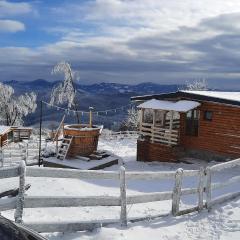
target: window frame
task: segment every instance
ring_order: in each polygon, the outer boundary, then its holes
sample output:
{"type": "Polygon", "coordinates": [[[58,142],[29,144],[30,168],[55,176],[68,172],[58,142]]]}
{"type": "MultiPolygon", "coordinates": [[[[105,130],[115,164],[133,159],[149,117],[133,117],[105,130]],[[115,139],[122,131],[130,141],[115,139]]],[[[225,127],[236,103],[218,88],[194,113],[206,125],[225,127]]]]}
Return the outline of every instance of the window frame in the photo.
{"type": "Polygon", "coordinates": [[[207,110],[205,110],[203,115],[203,119],[206,121],[210,121],[210,123],[213,119],[213,111],[207,110]],[[207,115],[209,112],[211,114],[211,118],[208,118],[207,115]]]}

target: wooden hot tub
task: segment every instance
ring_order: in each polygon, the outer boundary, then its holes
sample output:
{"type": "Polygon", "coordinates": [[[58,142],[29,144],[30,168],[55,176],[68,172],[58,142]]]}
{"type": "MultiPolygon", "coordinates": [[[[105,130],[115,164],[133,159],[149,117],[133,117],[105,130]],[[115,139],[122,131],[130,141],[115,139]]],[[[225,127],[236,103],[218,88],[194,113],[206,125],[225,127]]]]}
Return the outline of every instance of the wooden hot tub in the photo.
{"type": "Polygon", "coordinates": [[[97,150],[98,143],[98,139],[102,128],[97,126],[92,126],[94,127],[89,128],[87,124],[74,124],[70,125],[65,125],[64,128],[64,137],[73,137],[67,156],[71,158],[72,158],[78,155],[81,156],[88,156],[97,150]]]}

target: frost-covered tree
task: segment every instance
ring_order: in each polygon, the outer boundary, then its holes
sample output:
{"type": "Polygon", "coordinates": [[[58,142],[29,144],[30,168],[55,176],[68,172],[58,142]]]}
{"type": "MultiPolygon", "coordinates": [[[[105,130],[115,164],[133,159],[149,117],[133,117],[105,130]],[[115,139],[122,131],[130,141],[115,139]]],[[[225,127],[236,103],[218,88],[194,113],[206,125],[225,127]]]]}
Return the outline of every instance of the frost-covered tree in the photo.
{"type": "Polygon", "coordinates": [[[67,103],[69,108],[73,106],[74,105],[74,101],[76,94],[76,90],[74,86],[74,75],[75,73],[73,72],[69,63],[63,61],[54,66],[54,67],[52,71],[53,74],[63,73],[64,75],[64,80],[58,86],[54,87],[52,91],[50,103],[53,104],[55,103],[60,104],[67,103]]]}
{"type": "Polygon", "coordinates": [[[139,111],[137,109],[133,108],[129,109],[128,112],[127,119],[123,122],[122,127],[123,129],[130,130],[137,130],[139,125],[140,118],[139,111]]]}
{"type": "Polygon", "coordinates": [[[204,79],[197,79],[199,80],[195,80],[192,82],[187,82],[186,87],[185,91],[186,90],[195,91],[199,91],[208,90],[208,85],[206,80],[204,79]]]}
{"type": "MultiPolygon", "coordinates": [[[[77,109],[76,102],[76,90],[74,86],[74,78],[77,74],[77,72],[72,71],[70,64],[64,61],[62,61],[55,65],[52,71],[53,74],[57,74],[62,73],[64,74],[64,79],[60,84],[53,88],[51,95],[50,104],[54,104],[54,103],[58,104],[62,104],[67,103],[67,104],[69,108],[74,107],[76,111],[77,109]]],[[[77,118],[79,123],[79,117],[77,113],[77,118]]]]}
{"type": "Polygon", "coordinates": [[[21,125],[23,122],[23,117],[27,116],[28,114],[33,113],[36,109],[37,106],[36,101],[36,95],[34,92],[28,93],[18,96],[14,95],[14,90],[11,86],[1,83],[0,84],[0,119],[4,124],[9,126],[12,125],[21,125]]]}

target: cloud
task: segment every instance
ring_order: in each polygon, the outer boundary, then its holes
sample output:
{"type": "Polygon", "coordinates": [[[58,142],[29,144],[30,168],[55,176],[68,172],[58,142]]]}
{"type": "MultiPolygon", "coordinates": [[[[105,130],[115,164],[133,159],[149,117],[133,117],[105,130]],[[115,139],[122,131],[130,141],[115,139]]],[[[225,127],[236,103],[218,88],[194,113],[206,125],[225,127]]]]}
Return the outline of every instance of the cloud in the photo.
{"type": "Polygon", "coordinates": [[[51,67],[60,60],[70,61],[74,69],[81,72],[81,82],[97,82],[101,81],[134,83],[146,81],[165,83],[183,83],[187,80],[204,77],[216,81],[226,81],[226,79],[238,79],[240,72],[239,64],[240,54],[240,2],[235,0],[208,0],[196,1],[188,0],[180,1],[158,0],[96,0],[74,4],[70,1],[64,1],[56,7],[48,9],[44,8],[44,14],[48,20],[43,27],[48,35],[54,35],[54,41],[44,43],[34,48],[26,47],[0,48],[0,75],[6,79],[30,79],[39,78],[54,79],[51,73],[51,67]]]}
{"type": "Polygon", "coordinates": [[[25,26],[22,22],[11,20],[0,20],[0,32],[7,32],[14,33],[19,31],[23,31],[25,30],[25,26]]]}
{"type": "Polygon", "coordinates": [[[29,3],[25,2],[10,2],[5,0],[1,0],[0,3],[0,17],[6,17],[18,15],[24,14],[28,13],[32,11],[32,7],[29,3]]]}

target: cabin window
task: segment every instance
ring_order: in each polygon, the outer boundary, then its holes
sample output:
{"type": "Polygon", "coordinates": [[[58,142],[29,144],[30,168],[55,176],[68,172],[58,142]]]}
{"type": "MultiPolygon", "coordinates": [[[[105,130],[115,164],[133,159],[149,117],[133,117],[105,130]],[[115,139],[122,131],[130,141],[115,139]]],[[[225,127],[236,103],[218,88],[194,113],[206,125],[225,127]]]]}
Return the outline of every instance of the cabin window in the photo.
{"type": "Polygon", "coordinates": [[[212,121],[213,113],[212,111],[205,111],[204,114],[204,120],[211,121],[212,121]]]}
{"type": "Polygon", "coordinates": [[[192,110],[188,112],[187,111],[186,118],[186,135],[193,136],[198,136],[199,119],[200,112],[199,111],[199,110],[194,109],[196,110],[192,110]]]}

